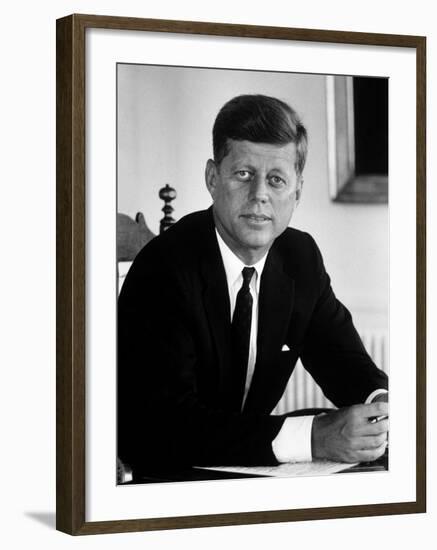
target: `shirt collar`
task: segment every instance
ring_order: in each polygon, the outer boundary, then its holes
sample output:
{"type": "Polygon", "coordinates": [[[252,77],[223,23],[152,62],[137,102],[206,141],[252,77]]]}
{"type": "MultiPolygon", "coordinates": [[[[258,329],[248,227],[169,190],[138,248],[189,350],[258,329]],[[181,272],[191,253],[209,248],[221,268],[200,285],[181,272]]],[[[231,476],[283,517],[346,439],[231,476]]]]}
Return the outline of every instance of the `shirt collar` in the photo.
{"type": "Polygon", "coordinates": [[[230,287],[236,283],[241,274],[244,267],[254,267],[256,275],[256,288],[258,294],[259,292],[260,280],[267,256],[267,252],[257,263],[248,266],[242,262],[228,246],[221,237],[216,227],[215,229],[216,235],[224,266],[229,289],[230,287]]]}

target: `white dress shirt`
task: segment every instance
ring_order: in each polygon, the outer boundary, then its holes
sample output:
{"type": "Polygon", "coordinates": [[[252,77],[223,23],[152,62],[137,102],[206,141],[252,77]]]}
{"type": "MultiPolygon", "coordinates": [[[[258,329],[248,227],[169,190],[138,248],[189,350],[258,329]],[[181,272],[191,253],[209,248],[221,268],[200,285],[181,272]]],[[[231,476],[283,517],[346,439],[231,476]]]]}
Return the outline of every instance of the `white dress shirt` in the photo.
{"type": "MultiPolygon", "coordinates": [[[[220,236],[216,228],[216,234],[225,270],[230,302],[231,321],[234,312],[237,294],[243,283],[242,271],[244,267],[254,267],[255,271],[250,282],[250,291],[253,300],[248,362],[243,404],[244,405],[254,372],[257,350],[258,314],[258,301],[261,277],[267,255],[251,266],[247,266],[233,253],[220,236]]],[[[272,448],[276,458],[280,462],[310,461],[312,457],[311,452],[311,435],[313,416],[288,417],[272,443],[272,448]]]]}

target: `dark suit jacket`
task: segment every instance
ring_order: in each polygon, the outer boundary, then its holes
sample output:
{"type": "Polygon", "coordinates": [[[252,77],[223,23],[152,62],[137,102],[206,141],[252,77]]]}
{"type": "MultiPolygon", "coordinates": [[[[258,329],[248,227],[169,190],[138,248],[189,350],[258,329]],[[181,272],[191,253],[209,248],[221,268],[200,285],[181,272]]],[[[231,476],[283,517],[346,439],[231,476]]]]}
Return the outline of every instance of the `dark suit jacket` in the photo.
{"type": "Polygon", "coordinates": [[[282,394],[298,358],[319,384],[328,398],[339,407],[363,402],[374,389],[387,387],[387,378],[374,364],[364,349],[347,310],[335,297],[318,248],[310,235],[290,228],[275,240],[268,254],[260,284],[257,356],[254,374],[243,412],[234,411],[229,405],[230,385],[230,307],[225,273],[215,233],[212,213],[211,209],[186,216],[164,233],[147,244],[138,255],[124,282],[118,305],[118,428],[119,456],[134,466],[241,464],[277,464],[270,445],[283,424],[284,417],[270,415],[282,394]],[[284,344],[288,345],[290,351],[281,351],[284,344]]]}

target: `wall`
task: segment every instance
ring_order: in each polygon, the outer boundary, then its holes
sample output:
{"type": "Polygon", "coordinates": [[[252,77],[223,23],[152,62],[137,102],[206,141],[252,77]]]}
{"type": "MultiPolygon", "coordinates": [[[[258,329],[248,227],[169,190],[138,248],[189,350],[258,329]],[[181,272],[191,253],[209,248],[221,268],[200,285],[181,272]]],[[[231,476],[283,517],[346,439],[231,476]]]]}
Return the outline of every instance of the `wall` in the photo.
{"type": "Polygon", "coordinates": [[[337,294],[359,317],[359,322],[372,325],[385,323],[388,298],[388,205],[343,205],[331,203],[328,193],[328,136],[326,124],[326,83],[323,75],[146,66],[142,65],[118,65],[118,127],[119,131],[118,198],[118,210],[133,216],[139,209],[143,212],[151,230],[158,233],[163,204],[158,195],[159,189],[169,182],[179,193],[174,203],[176,220],[194,210],[206,208],[211,202],[204,183],[204,171],[206,159],[212,156],[211,128],[218,110],[229,99],[242,93],[260,93],[281,98],[294,107],[301,117],[309,133],[309,154],[304,173],[305,182],[302,201],[291,222],[294,227],[308,231],[315,237],[321,248],[337,294]]]}
{"type": "MultiPolygon", "coordinates": [[[[55,489],[54,474],[55,416],[55,155],[55,18],[74,12],[287,26],[428,35],[428,98],[437,97],[437,34],[432,2],[416,0],[413,9],[406,9],[393,0],[351,4],[342,0],[287,3],[277,0],[259,4],[237,0],[200,4],[196,0],[147,2],[107,0],[104,4],[95,0],[60,0],[55,3],[35,3],[18,0],[3,6],[2,57],[1,117],[2,123],[2,200],[0,204],[2,264],[0,289],[2,346],[1,351],[0,417],[2,424],[0,466],[3,475],[0,494],[2,521],[0,540],[3,548],[14,549],[34,547],[61,550],[69,548],[151,548],[155,549],[184,548],[198,549],[298,547],[309,549],[363,550],[385,548],[404,550],[417,547],[427,550],[435,547],[437,517],[436,474],[437,446],[434,426],[437,420],[436,399],[429,399],[428,439],[429,493],[427,514],[268,525],[261,525],[73,538],[54,531],[55,489]]],[[[437,126],[435,102],[429,101],[428,133],[430,146],[428,171],[429,191],[429,281],[437,279],[436,200],[437,163],[434,154],[437,126]]],[[[436,364],[437,298],[435,285],[429,285],[429,327],[428,386],[432,392],[437,384],[436,371],[431,367],[436,364]]]]}

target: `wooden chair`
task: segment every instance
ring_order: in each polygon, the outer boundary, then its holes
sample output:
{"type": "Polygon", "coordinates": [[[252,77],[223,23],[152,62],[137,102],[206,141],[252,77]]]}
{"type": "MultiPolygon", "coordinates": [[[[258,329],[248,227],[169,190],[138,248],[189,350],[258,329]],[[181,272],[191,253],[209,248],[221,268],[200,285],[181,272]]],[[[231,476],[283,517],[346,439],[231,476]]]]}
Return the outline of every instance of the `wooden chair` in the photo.
{"type": "Polygon", "coordinates": [[[155,237],[155,234],[149,229],[141,212],[138,212],[134,220],[126,214],[118,213],[117,216],[117,261],[133,261],[140,250],[151,240],[155,237]]]}

